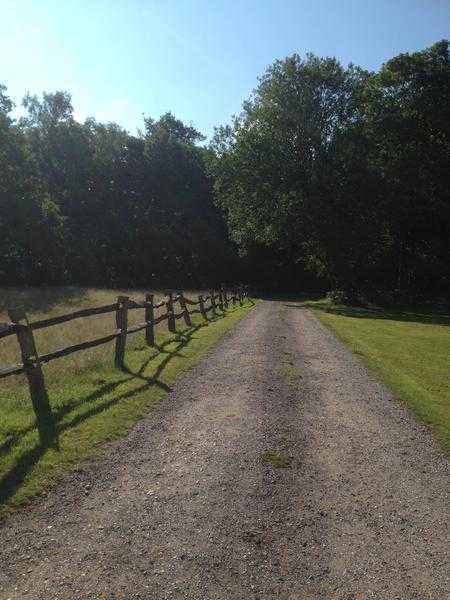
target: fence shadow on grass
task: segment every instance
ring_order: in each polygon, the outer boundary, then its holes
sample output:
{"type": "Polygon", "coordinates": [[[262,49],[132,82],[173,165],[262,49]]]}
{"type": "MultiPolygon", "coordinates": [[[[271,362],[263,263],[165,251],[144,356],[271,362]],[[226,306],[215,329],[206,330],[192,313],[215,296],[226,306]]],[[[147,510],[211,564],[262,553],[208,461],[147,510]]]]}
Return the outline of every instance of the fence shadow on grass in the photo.
{"type": "MultiPolygon", "coordinates": [[[[212,315],[202,322],[182,331],[160,344],[154,344],[158,353],[145,358],[139,368],[135,372],[126,366],[121,372],[122,376],[118,380],[107,383],[84,398],[73,399],[53,412],[56,436],[58,437],[63,433],[111,407],[140,393],[152,386],[157,386],[165,392],[171,392],[171,387],[159,379],[170,362],[177,357],[183,357],[180,351],[190,344],[198,330],[226,317],[227,313],[233,312],[233,307],[225,311],[212,315]],[[134,379],[139,379],[144,382],[140,386],[97,404],[91,404],[112,393],[120,386],[134,379]],[[166,355],[150,375],[144,375],[151,361],[159,357],[161,352],[166,355]],[[77,414],[69,421],[62,422],[64,418],[65,418],[85,404],[88,408],[84,413],[77,414]],[[167,349],[171,344],[178,342],[175,348],[167,349]]],[[[39,443],[22,453],[14,464],[0,479],[0,504],[6,504],[9,500],[20,487],[26,477],[53,445],[52,439],[46,444],[39,443]]],[[[11,435],[0,447],[0,453],[5,454],[36,428],[36,422],[11,435]]],[[[254,303],[248,298],[248,303],[251,307],[254,303]]]]}

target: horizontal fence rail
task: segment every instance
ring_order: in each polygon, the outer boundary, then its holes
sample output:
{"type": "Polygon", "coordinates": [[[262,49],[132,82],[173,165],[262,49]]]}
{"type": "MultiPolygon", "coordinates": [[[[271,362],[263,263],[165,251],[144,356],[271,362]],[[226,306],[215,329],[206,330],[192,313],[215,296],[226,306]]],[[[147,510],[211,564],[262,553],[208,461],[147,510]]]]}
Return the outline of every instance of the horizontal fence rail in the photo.
{"type": "Polygon", "coordinates": [[[169,291],[165,293],[165,298],[155,303],[153,294],[146,294],[144,301],[137,301],[125,296],[119,296],[116,303],[78,310],[66,314],[30,322],[22,309],[11,309],[7,312],[11,321],[0,324],[0,339],[16,334],[22,357],[22,364],[0,368],[0,379],[25,373],[28,383],[31,399],[36,417],[41,443],[47,443],[54,433],[50,429],[53,421],[41,364],[90,348],[106,344],[115,340],[115,366],[124,369],[127,336],[145,330],[145,338],[148,346],[155,346],[154,326],[166,320],[169,332],[176,332],[176,321],[183,318],[186,326],[191,326],[191,315],[199,314],[205,319],[210,311],[217,315],[217,309],[224,311],[230,304],[243,303],[248,294],[247,289],[241,286],[231,290],[212,290],[207,296],[199,295],[197,300],[186,297],[182,291],[169,291]],[[115,330],[109,334],[92,340],[84,341],[39,356],[34,339],[34,331],[59,325],[76,319],[114,312],[115,318],[115,330]],[[128,310],[140,309],[145,311],[144,321],[128,327],[128,310]],[[155,318],[154,311],[164,307],[167,311],[155,318]],[[180,310],[175,312],[174,304],[179,304],[180,310]],[[190,310],[189,306],[196,307],[190,310]]]}
{"type": "Polygon", "coordinates": [[[67,314],[29,323],[32,330],[37,330],[64,323],[75,319],[80,318],[113,312],[117,309],[117,303],[98,307],[79,310],[67,314]]]}

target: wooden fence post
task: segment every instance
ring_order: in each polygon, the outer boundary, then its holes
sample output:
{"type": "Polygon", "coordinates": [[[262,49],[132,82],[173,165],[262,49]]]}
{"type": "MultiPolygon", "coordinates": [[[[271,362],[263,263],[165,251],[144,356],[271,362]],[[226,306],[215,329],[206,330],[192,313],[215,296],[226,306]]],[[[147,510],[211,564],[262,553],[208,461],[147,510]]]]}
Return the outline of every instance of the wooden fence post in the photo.
{"type": "Polygon", "coordinates": [[[173,333],[177,332],[176,331],[176,326],[174,313],[173,302],[173,293],[171,292],[167,292],[168,299],[166,305],[167,303],[168,326],[168,330],[173,333]]]}
{"type": "Polygon", "coordinates": [[[128,314],[127,316],[128,309],[127,304],[130,297],[124,296],[118,296],[118,307],[116,311],[116,323],[117,329],[121,331],[119,335],[116,339],[115,352],[115,366],[118,368],[123,369],[124,365],[126,342],[128,323],[128,314]]]}
{"type": "Polygon", "coordinates": [[[215,295],[215,291],[213,290],[212,289],[210,293],[211,297],[211,304],[213,308],[212,310],[213,314],[216,314],[216,306],[215,295]]]}
{"type": "Polygon", "coordinates": [[[219,307],[221,311],[224,311],[223,296],[221,288],[220,287],[218,291],[219,299],[219,307]]]}
{"type": "Polygon", "coordinates": [[[24,309],[12,309],[8,311],[11,321],[17,326],[17,337],[21,352],[22,360],[27,378],[32,403],[36,419],[40,442],[42,446],[47,447],[51,445],[58,447],[57,435],[54,418],[51,410],[39,357],[35,344],[33,333],[25,313],[24,309]]]}
{"type": "Polygon", "coordinates": [[[147,293],[145,297],[145,301],[149,305],[145,307],[145,320],[147,324],[145,331],[146,342],[148,346],[154,346],[155,341],[154,332],[154,295],[147,293]]]}
{"type": "Polygon", "coordinates": [[[198,296],[199,300],[199,308],[201,315],[204,319],[207,319],[207,314],[205,310],[205,306],[203,298],[203,294],[198,296]]]}
{"type": "Polygon", "coordinates": [[[184,297],[182,290],[179,294],[179,299],[180,305],[182,309],[183,315],[184,320],[186,325],[190,327],[192,324],[187,306],[186,301],[184,297]]]}

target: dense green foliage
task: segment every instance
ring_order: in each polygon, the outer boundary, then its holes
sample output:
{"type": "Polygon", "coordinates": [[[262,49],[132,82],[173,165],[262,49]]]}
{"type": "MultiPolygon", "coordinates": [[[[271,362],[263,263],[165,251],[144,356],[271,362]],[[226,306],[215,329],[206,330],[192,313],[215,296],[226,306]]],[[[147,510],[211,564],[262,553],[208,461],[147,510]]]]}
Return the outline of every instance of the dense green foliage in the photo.
{"type": "Polygon", "coordinates": [[[114,123],[101,124],[90,118],[83,125],[74,119],[70,96],[66,93],[44,94],[42,100],[29,95],[23,100],[28,115],[16,123],[8,116],[12,106],[3,87],[0,99],[0,142],[1,164],[0,203],[1,251],[0,277],[5,283],[48,284],[71,282],[86,284],[171,285],[199,286],[219,283],[228,279],[227,274],[236,270],[237,253],[227,238],[226,228],[220,212],[213,203],[212,184],[205,167],[206,150],[194,144],[203,137],[194,128],[186,126],[169,113],[156,122],[146,118],[144,132],[138,136],[131,135],[114,123]]]}
{"type": "Polygon", "coordinates": [[[450,291],[450,63],[448,41],[441,41],[425,51],[397,56],[384,65],[378,73],[369,73],[351,65],[346,69],[334,59],[322,59],[309,54],[304,61],[297,55],[276,62],[266,71],[254,93],[232,125],[217,130],[213,144],[215,156],[212,166],[218,198],[226,214],[232,236],[244,251],[256,245],[264,245],[283,255],[289,263],[303,265],[346,294],[349,299],[393,295],[411,298],[423,294],[441,296],[450,291]]]}
{"type": "Polygon", "coordinates": [[[262,289],[301,289],[326,286],[338,290],[350,301],[363,298],[386,300],[447,297],[450,290],[450,73],[449,42],[442,41],[424,51],[396,56],[374,74],[351,65],[345,68],[335,59],[293,55],[270,66],[232,124],[218,128],[208,149],[199,145],[204,136],[169,113],[155,121],[147,117],[141,134],[133,136],[114,123],[100,123],[90,118],[81,124],[74,119],[70,96],[64,92],[24,98],[27,116],[16,122],[10,117],[12,106],[4,87],[0,88],[0,277],[8,284],[71,283],[146,286],[177,285],[202,286],[248,280],[262,289]]]}

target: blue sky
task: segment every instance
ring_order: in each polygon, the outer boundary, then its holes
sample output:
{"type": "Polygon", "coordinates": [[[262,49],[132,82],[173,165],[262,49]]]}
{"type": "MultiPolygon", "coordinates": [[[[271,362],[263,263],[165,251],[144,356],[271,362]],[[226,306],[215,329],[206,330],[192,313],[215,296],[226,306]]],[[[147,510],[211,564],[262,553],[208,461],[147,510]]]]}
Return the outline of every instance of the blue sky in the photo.
{"type": "Polygon", "coordinates": [[[450,37],[450,0],[0,0],[0,54],[1,58],[0,82],[7,85],[10,96],[18,105],[27,89],[34,93],[64,89],[72,94],[76,117],[81,120],[88,116],[115,121],[133,132],[142,125],[142,113],[156,118],[168,110],[210,136],[214,126],[228,122],[257,84],[257,78],[271,62],[296,52],[303,54],[308,51],[324,56],[335,56],[345,64],[352,62],[373,70],[395,54],[420,49],[440,39],[450,37]]]}

